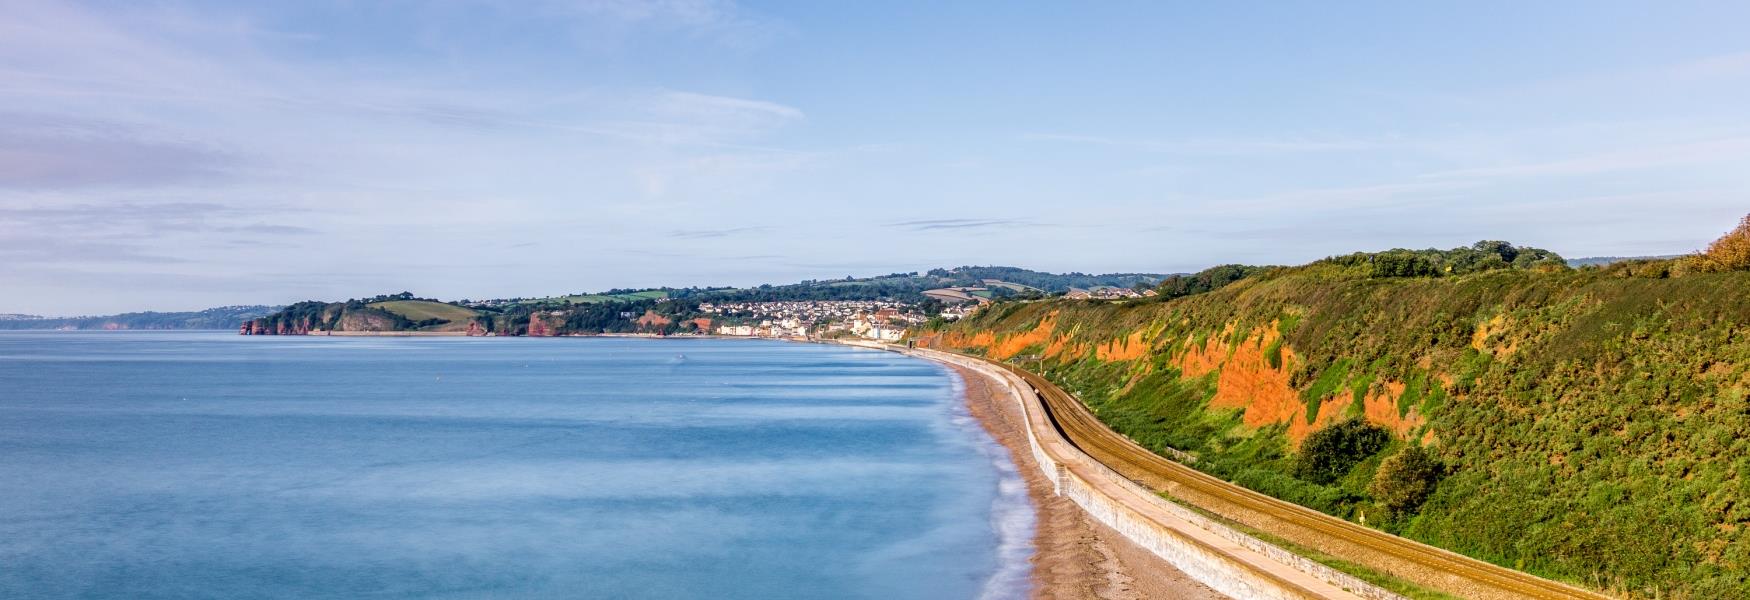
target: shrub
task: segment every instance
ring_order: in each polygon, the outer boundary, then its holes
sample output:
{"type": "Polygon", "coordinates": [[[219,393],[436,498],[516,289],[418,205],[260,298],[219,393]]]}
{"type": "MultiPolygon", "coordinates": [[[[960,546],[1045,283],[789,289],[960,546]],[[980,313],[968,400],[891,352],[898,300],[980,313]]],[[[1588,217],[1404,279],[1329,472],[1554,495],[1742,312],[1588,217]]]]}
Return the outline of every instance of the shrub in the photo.
{"type": "Polygon", "coordinates": [[[1397,513],[1412,511],[1422,503],[1433,490],[1443,472],[1443,466],[1425,449],[1418,445],[1412,444],[1382,461],[1368,489],[1369,493],[1386,508],[1397,513]]]}
{"type": "Polygon", "coordinates": [[[1312,433],[1303,443],[1294,466],[1294,476],[1317,483],[1329,484],[1344,476],[1356,465],[1382,450],[1390,442],[1390,434],[1385,430],[1361,420],[1348,420],[1312,433]]]}
{"type": "Polygon", "coordinates": [[[1708,269],[1716,271],[1750,270],[1750,216],[1745,216],[1735,229],[1713,242],[1701,256],[1708,269]]]}

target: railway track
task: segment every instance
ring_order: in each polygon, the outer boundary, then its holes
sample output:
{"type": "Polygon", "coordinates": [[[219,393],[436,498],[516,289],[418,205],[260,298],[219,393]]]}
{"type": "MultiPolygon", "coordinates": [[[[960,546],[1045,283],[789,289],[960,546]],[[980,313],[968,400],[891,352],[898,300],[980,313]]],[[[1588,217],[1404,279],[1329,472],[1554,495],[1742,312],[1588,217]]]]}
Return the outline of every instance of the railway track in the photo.
{"type": "Polygon", "coordinates": [[[1192,502],[1195,506],[1242,522],[1258,520],[1235,517],[1236,510],[1364,550],[1373,556],[1351,556],[1334,552],[1342,558],[1397,575],[1422,585],[1467,598],[1526,598],[1542,600],[1602,600],[1608,596],[1491,564],[1363,526],[1232,484],[1159,455],[1106,427],[1082,402],[1040,376],[1005,363],[985,361],[1014,373],[1033,387],[1057,430],[1073,445],[1110,468],[1146,486],[1192,502]]]}

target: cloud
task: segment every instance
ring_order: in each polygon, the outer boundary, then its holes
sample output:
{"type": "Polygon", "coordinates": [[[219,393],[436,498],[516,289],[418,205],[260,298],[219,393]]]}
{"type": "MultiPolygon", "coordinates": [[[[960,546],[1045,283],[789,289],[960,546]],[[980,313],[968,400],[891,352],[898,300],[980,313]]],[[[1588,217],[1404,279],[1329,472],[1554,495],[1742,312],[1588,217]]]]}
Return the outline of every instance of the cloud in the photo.
{"type": "Polygon", "coordinates": [[[742,26],[750,20],[736,3],[722,0],[551,0],[537,3],[549,12],[582,17],[604,18],[620,22],[700,29],[718,29],[742,26]]]}
{"type": "Polygon", "coordinates": [[[766,231],[772,228],[767,226],[746,226],[739,227],[716,229],[686,230],[678,230],[670,232],[669,237],[681,239],[705,239],[722,238],[766,231]]]}
{"type": "MultiPolygon", "coordinates": [[[[316,233],[316,229],[268,222],[268,218],[298,214],[281,207],[251,208],[203,202],[169,202],[159,203],[76,204],[17,207],[0,207],[0,259],[12,264],[63,267],[85,265],[180,264],[198,261],[182,256],[199,247],[288,247],[276,241],[316,233]]],[[[207,263],[222,259],[203,256],[198,262],[207,263]]]]}
{"type": "Polygon", "coordinates": [[[907,229],[916,231],[983,229],[1006,227],[1028,227],[1036,225],[1027,221],[1012,219],[992,219],[953,218],[949,219],[931,219],[896,222],[887,224],[888,227],[907,229]]]}
{"type": "Polygon", "coordinates": [[[112,122],[13,112],[0,114],[0,188],[69,188],[99,186],[153,186],[223,178],[241,162],[236,156],[200,143],[151,135],[133,127],[112,122]]]}
{"type": "Polygon", "coordinates": [[[123,227],[151,232],[172,231],[206,231],[287,234],[308,233],[312,230],[303,227],[255,222],[239,225],[223,224],[224,220],[258,218],[264,215],[294,212],[283,208],[250,208],[205,202],[86,204],[0,208],[0,226],[13,226],[34,231],[90,231],[98,229],[123,227]]]}
{"type": "Polygon", "coordinates": [[[35,265],[142,264],[173,264],[191,262],[186,259],[153,253],[143,245],[135,243],[74,239],[58,235],[14,234],[0,236],[0,261],[12,266],[35,265]]]}
{"type": "Polygon", "coordinates": [[[663,102],[669,110],[686,115],[699,116],[753,115],[778,119],[801,119],[806,116],[800,109],[771,102],[685,92],[668,92],[661,97],[663,102]]]}
{"type": "Polygon", "coordinates": [[[233,232],[271,235],[304,235],[316,233],[317,229],[291,225],[258,223],[247,225],[221,228],[218,230],[233,232]]]}

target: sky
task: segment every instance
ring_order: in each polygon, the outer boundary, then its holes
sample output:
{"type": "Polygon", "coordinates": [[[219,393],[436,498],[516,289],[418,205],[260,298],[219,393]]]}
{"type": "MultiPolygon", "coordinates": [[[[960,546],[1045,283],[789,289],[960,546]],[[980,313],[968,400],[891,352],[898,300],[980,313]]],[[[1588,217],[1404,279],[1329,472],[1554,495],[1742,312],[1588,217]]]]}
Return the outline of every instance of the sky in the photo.
{"type": "Polygon", "coordinates": [[[1750,210],[1750,2],[1101,2],[739,2],[704,0],[165,2],[0,2],[0,312],[66,315],[353,298],[406,290],[437,298],[533,297],[612,288],[762,284],[978,264],[1089,272],[1190,272],[1221,263],[1294,264],[1351,251],[1458,246],[1493,238],[1579,256],[1671,254],[1698,250],[1750,210]]]}

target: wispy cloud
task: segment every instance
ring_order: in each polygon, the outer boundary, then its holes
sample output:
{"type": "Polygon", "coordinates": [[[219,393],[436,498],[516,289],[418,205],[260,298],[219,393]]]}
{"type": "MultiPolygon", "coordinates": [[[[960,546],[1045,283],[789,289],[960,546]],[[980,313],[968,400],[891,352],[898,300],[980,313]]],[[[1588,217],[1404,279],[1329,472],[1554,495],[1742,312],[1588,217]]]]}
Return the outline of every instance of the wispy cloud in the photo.
{"type": "Polygon", "coordinates": [[[781,119],[802,119],[806,115],[799,109],[785,105],[766,101],[684,92],[668,92],[661,97],[664,107],[669,111],[685,115],[713,117],[726,116],[754,116],[781,119]]]}
{"type": "Polygon", "coordinates": [[[52,115],[7,112],[0,114],[0,188],[72,188],[92,186],[147,186],[206,180],[224,176],[240,162],[236,155],[198,142],[148,134],[138,128],[111,122],[69,118],[52,115]]]}
{"type": "Polygon", "coordinates": [[[669,236],[678,239],[714,239],[762,232],[772,229],[767,226],[745,226],[731,228],[709,229],[679,230],[670,232],[669,236]]]}
{"type": "Polygon", "coordinates": [[[1195,139],[1173,140],[1134,139],[1086,135],[1043,133],[1028,133],[1019,137],[1024,141],[1056,142],[1114,147],[1139,151],[1193,155],[1231,156],[1372,150],[1394,145],[1392,141],[1357,139],[1287,138],[1279,139],[1195,139]]]}
{"type": "Polygon", "coordinates": [[[1014,219],[951,218],[949,219],[935,219],[917,220],[889,223],[885,226],[916,231],[959,230],[1035,226],[1032,222],[1014,219]]]}
{"type": "MultiPolygon", "coordinates": [[[[532,3],[539,12],[559,17],[594,21],[603,20],[625,26],[638,26],[689,31],[717,37],[726,42],[737,45],[749,45],[765,41],[784,29],[779,23],[751,14],[737,3],[727,0],[543,0],[532,3]]],[[[489,6],[526,8],[529,3],[514,3],[484,2],[489,6]]]]}
{"type": "Polygon", "coordinates": [[[222,227],[218,230],[222,231],[254,234],[277,235],[307,235],[317,233],[318,229],[292,225],[260,223],[254,223],[246,225],[222,227]]]}

